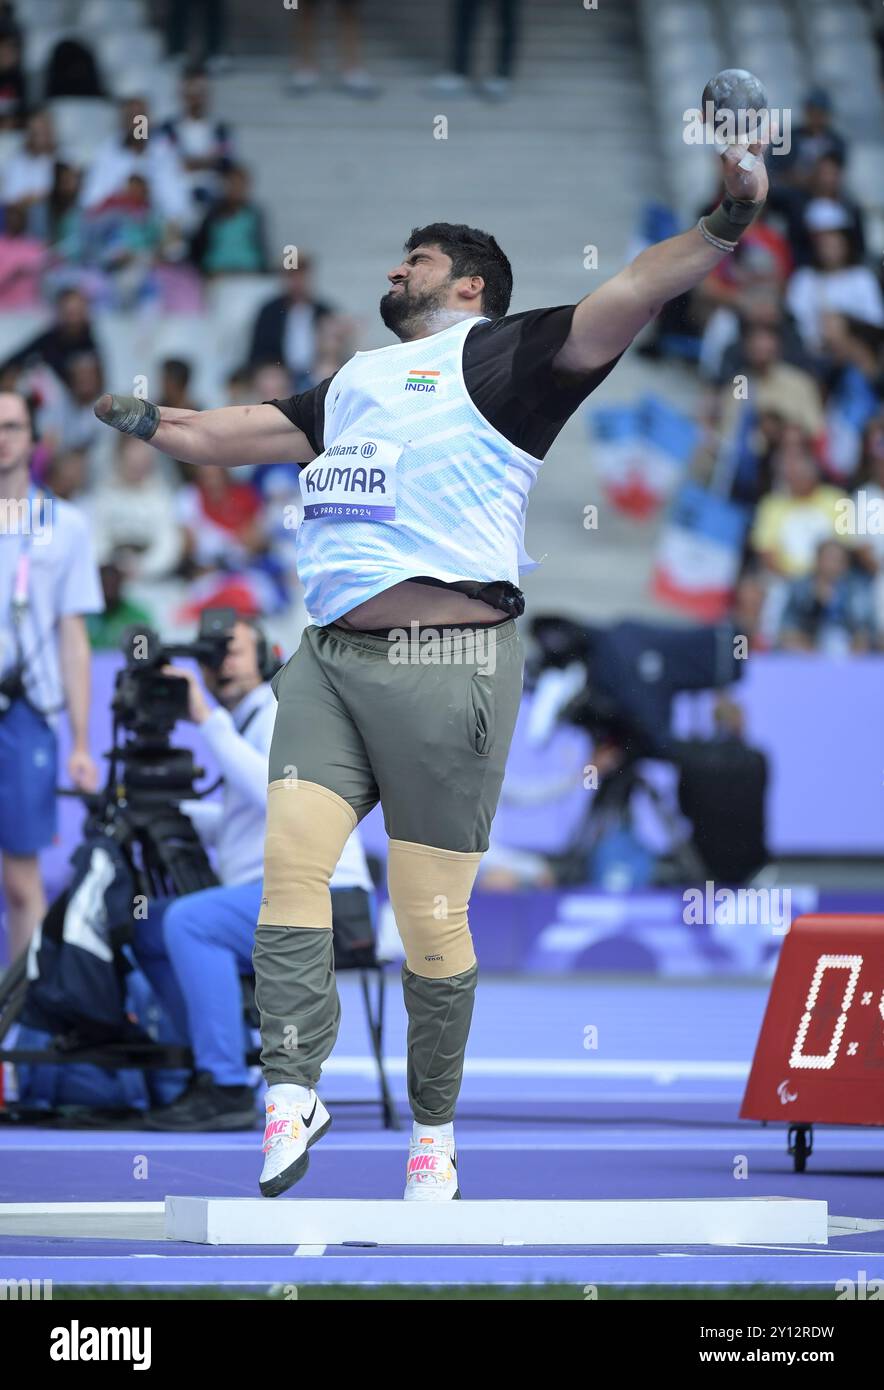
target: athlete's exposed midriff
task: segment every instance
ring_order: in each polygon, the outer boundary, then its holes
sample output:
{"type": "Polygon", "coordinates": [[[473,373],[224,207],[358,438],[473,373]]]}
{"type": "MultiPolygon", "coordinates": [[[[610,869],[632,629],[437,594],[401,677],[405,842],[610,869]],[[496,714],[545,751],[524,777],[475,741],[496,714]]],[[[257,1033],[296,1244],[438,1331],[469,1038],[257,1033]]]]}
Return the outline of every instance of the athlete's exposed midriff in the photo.
{"type": "Polygon", "coordinates": [[[433,587],[410,581],[402,581],[350,610],[336,620],[340,625],[360,630],[402,626],[407,627],[412,621],[427,626],[455,625],[459,623],[498,623],[507,616],[496,608],[454,590],[433,587]]]}

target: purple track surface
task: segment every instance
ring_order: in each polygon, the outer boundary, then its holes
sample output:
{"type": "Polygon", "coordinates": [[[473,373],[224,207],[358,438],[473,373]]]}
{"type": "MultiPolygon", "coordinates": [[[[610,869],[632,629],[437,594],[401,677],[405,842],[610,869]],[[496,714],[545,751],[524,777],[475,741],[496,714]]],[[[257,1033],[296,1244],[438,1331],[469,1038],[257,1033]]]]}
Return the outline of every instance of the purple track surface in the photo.
{"type": "MultiPolygon", "coordinates": [[[[793,1173],[784,1126],[740,1122],[736,1117],[767,994],[766,985],[679,984],[583,977],[565,981],[495,978],[481,982],[457,1124],[459,1167],[464,1198],[628,1198],[804,1196],[828,1201],[830,1216],[884,1222],[884,1130],[818,1128],[806,1174],[793,1173]],[[584,1048],[589,1025],[597,1029],[597,1048],[584,1048]],[[742,1155],[747,1177],[734,1177],[742,1155]]],[[[585,1284],[776,1284],[832,1288],[839,1279],[884,1279],[883,1229],[832,1233],[828,1247],[666,1247],[397,1249],[212,1247],[154,1241],[91,1240],[0,1235],[0,1278],[52,1278],[56,1285],[92,1284],[264,1286],[280,1283],[472,1283],[574,1282],[577,1297],[585,1284]]],[[[169,1194],[257,1197],[261,1133],[186,1136],[0,1126],[0,1202],[159,1201],[169,1194]],[[147,1157],[147,1176],[133,1177],[140,1156],[147,1157]]],[[[308,1175],[283,1201],[335,1196],[393,1198],[401,1195],[408,1130],[403,1061],[406,1020],[392,976],[386,1042],[391,1084],[405,1122],[399,1133],[383,1132],[376,1109],[335,1106],[336,1099],[370,1099],[375,1095],[355,981],[340,982],[345,1019],[321,1089],[334,1118],[333,1128],[314,1150],[308,1175]]]]}

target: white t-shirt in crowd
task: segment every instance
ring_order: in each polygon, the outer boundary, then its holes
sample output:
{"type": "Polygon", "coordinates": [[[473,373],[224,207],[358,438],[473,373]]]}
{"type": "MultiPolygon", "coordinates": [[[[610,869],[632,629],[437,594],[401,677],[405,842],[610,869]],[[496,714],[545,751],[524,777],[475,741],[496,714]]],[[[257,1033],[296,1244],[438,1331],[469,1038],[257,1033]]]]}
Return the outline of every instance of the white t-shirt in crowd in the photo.
{"type": "Polygon", "coordinates": [[[11,157],[4,168],[0,185],[0,200],[5,206],[26,199],[47,197],[53,186],[55,161],[58,156],[51,154],[31,155],[25,149],[11,157]]]}
{"type": "Polygon", "coordinates": [[[833,272],[825,273],[810,267],[804,267],[796,271],[789,282],[786,293],[787,306],[793,315],[804,343],[810,348],[819,348],[821,344],[821,319],[825,312],[837,312],[876,326],[884,326],[884,300],[878,280],[867,267],[859,265],[833,272]]]}
{"type": "Polygon", "coordinates": [[[166,578],[179,563],[183,547],[183,532],[177,521],[175,494],[163,478],[152,478],[135,487],[116,480],[97,490],[93,496],[78,504],[90,520],[99,565],[105,563],[117,548],[132,548],[138,551],[137,576],[142,580],[166,578]]]}
{"type": "Polygon", "coordinates": [[[16,665],[18,648],[12,610],[17,576],[23,556],[28,570],[27,604],[19,630],[25,663],[25,689],[32,702],[55,724],[64,700],[59,660],[58,626],[61,616],[104,612],[104,602],[87,522],[74,506],[60,499],[46,496],[42,506],[28,504],[26,511],[7,500],[0,518],[0,674],[5,674],[16,665]]]}
{"type": "Polygon", "coordinates": [[[153,206],[163,219],[181,224],[186,223],[190,210],[190,189],[185,174],[174,149],[167,138],[158,136],[144,142],[145,148],[137,152],[116,138],[109,139],[100,146],[86,172],[80,196],[81,207],[88,209],[100,206],[109,198],[123,190],[131,176],[137,175],[147,180],[153,206]]]}

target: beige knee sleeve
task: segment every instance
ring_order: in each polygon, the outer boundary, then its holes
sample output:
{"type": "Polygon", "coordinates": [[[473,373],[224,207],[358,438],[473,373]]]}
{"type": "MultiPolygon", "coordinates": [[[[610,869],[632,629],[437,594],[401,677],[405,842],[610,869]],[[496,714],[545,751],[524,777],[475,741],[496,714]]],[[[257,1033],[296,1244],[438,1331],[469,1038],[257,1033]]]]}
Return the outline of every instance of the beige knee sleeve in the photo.
{"type": "Polygon", "coordinates": [[[467,918],[467,907],[482,854],[456,852],[398,840],[389,840],[388,886],[398,930],[406,951],[406,965],[416,975],[431,978],[448,978],[471,969],[476,960],[467,918]]]}
{"type": "Polygon", "coordinates": [[[271,783],[268,790],[268,808],[265,841],[263,893],[258,926],[332,927],[332,913],[329,883],[345,843],[357,823],[356,813],[339,795],[320,785],[295,779],[284,778],[271,783]]]}

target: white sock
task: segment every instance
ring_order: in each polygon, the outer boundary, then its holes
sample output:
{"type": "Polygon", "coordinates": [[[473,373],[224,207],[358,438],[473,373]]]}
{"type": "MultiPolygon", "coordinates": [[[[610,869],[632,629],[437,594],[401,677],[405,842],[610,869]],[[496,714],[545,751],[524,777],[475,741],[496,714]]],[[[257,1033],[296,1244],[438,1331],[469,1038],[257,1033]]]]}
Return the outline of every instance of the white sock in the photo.
{"type": "Polygon", "coordinates": [[[306,1103],[309,1099],[311,1091],[309,1087],[285,1083],[287,1084],[275,1084],[267,1088],[265,1102],[274,1102],[282,1104],[306,1103]]]}
{"type": "Polygon", "coordinates": [[[415,1119],[413,1123],[412,1142],[418,1142],[422,1139],[432,1139],[434,1143],[442,1139],[454,1139],[454,1129],[453,1122],[438,1126],[420,1124],[415,1119]]]}

